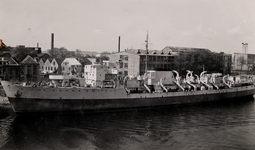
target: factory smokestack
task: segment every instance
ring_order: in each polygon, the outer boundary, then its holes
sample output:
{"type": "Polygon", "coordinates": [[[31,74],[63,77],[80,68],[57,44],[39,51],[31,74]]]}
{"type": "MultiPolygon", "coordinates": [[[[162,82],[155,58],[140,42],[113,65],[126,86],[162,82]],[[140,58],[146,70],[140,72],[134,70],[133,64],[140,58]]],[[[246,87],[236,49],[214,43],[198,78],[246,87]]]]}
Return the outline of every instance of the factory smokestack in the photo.
{"type": "Polygon", "coordinates": [[[54,33],[52,33],[51,36],[51,48],[53,56],[54,58],[54,33]]]}
{"type": "Polygon", "coordinates": [[[120,37],[119,35],[118,42],[118,52],[120,52],[120,37]]]}

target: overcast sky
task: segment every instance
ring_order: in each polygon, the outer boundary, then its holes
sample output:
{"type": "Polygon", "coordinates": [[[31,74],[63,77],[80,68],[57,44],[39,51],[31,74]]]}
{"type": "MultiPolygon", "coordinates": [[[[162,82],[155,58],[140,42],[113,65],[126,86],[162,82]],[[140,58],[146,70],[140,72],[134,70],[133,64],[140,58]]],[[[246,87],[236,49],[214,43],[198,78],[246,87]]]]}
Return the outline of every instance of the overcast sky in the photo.
{"type": "Polygon", "coordinates": [[[227,53],[242,52],[242,42],[246,42],[249,44],[248,53],[255,53],[255,0],[71,0],[0,0],[0,7],[1,20],[0,37],[7,46],[11,46],[24,45],[28,47],[39,45],[44,50],[50,49],[51,45],[51,33],[54,33],[55,39],[55,47],[64,47],[70,50],[94,51],[98,52],[109,51],[117,51],[118,45],[118,36],[121,36],[121,50],[128,48],[141,49],[145,49],[144,41],[148,30],[150,44],[149,49],[161,50],[166,46],[206,48],[216,52],[223,52],[227,53]]]}

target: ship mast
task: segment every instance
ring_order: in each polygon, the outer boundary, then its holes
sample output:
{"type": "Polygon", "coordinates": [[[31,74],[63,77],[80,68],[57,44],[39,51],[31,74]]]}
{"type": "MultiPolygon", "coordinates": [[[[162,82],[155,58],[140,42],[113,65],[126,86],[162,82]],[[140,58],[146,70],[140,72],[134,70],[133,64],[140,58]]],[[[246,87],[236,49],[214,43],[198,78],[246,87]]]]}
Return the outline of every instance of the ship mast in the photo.
{"type": "Polygon", "coordinates": [[[146,47],[145,45],[146,49],[146,60],[145,69],[145,73],[147,73],[148,59],[148,30],[147,32],[146,41],[145,39],[146,47]]]}

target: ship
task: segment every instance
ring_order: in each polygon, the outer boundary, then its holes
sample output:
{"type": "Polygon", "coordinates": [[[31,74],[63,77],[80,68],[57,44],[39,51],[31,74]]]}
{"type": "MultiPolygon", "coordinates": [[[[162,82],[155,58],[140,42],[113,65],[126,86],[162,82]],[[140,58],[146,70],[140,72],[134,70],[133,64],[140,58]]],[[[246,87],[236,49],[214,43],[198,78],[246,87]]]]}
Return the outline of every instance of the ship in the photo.
{"type": "MultiPolygon", "coordinates": [[[[255,92],[255,87],[252,76],[233,76],[217,74],[207,74],[205,70],[199,75],[193,75],[192,71],[188,71],[185,78],[181,79],[177,71],[162,71],[148,70],[145,76],[131,77],[127,76],[121,80],[105,80],[96,86],[81,86],[79,81],[84,81],[84,79],[66,78],[62,77],[61,79],[56,77],[51,81],[61,81],[60,84],[53,82],[46,84],[39,83],[27,85],[25,84],[13,84],[8,81],[0,81],[8,98],[16,114],[33,113],[78,112],[93,112],[102,111],[123,110],[145,108],[152,108],[195,103],[230,100],[238,98],[242,101],[241,97],[253,96],[255,92]]],[[[87,83],[81,82],[85,85],[87,83]]]]}
{"type": "Polygon", "coordinates": [[[8,81],[1,81],[4,91],[16,114],[46,113],[85,112],[99,112],[136,109],[143,109],[154,108],[197,103],[238,99],[242,100],[241,97],[253,96],[255,92],[254,77],[252,76],[242,75],[237,76],[223,75],[219,73],[212,73],[210,74],[203,70],[199,75],[193,74],[193,71],[187,70],[186,77],[180,77],[179,73],[175,70],[167,71],[151,70],[147,70],[148,58],[148,35],[147,33],[146,44],[146,57],[145,74],[137,77],[125,76],[118,76],[114,70],[108,71],[109,67],[103,65],[85,66],[84,70],[102,69],[98,71],[95,70],[81,78],[76,76],[64,75],[50,75],[51,82],[40,81],[42,82],[26,84],[27,83],[18,84],[14,84],[8,81]],[[96,76],[95,72],[99,72],[100,80],[90,80],[89,75],[96,76]],[[113,78],[100,78],[108,76],[110,71],[113,78]]]}

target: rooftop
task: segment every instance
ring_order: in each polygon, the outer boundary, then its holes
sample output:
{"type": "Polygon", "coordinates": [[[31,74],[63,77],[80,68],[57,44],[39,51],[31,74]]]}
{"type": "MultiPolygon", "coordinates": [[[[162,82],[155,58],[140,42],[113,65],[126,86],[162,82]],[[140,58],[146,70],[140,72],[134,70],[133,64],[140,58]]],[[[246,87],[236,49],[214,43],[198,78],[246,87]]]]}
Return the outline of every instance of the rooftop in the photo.
{"type": "Polygon", "coordinates": [[[81,65],[79,61],[78,63],[78,60],[75,58],[65,58],[64,62],[69,62],[70,65],[81,65]]]}
{"type": "MultiPolygon", "coordinates": [[[[123,53],[124,52],[137,55],[146,55],[146,50],[140,49],[129,49],[125,51],[117,52],[118,53],[123,53]]],[[[155,55],[168,56],[175,55],[173,54],[168,52],[164,53],[163,51],[155,50],[148,50],[148,55],[155,55]]]]}

